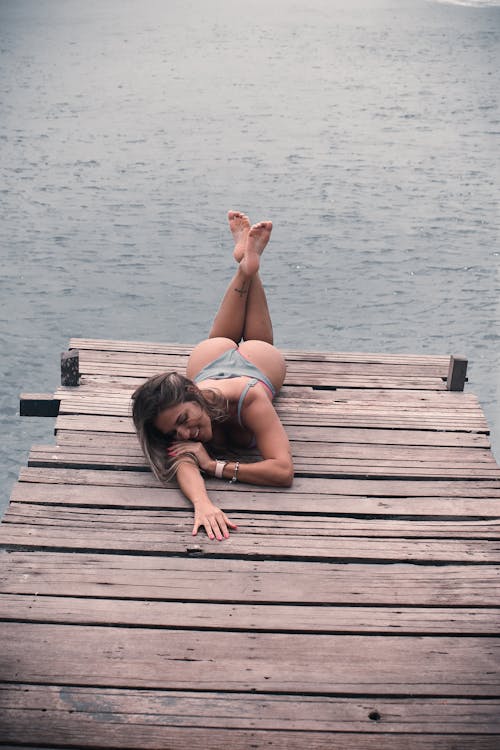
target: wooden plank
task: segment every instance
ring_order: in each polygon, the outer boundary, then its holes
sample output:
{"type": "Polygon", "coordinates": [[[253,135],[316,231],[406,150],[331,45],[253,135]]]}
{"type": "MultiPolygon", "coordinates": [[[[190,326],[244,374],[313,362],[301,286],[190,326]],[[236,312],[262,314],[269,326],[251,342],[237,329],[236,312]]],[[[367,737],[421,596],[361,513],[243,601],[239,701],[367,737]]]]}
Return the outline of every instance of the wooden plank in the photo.
{"type": "MultiPolygon", "coordinates": [[[[306,408],[305,401],[303,410],[284,411],[277,407],[277,412],[284,425],[303,425],[331,427],[360,427],[376,429],[416,429],[489,432],[487,421],[482,414],[464,415],[453,413],[445,414],[428,412],[423,415],[403,410],[388,410],[384,413],[361,409],[356,413],[341,409],[325,409],[322,413],[306,408]]],[[[133,431],[129,408],[119,404],[115,406],[102,403],[71,403],[66,399],[62,399],[60,410],[60,416],[56,422],[56,429],[62,428],[61,416],[69,414],[87,414],[91,416],[114,417],[123,420],[122,425],[128,423],[127,433],[133,431]]],[[[124,431],[115,427],[121,423],[117,421],[116,425],[112,425],[111,431],[124,431]]],[[[91,420],[87,420],[88,429],[95,429],[91,420]]]]}
{"type": "MultiPolygon", "coordinates": [[[[472,468],[498,470],[498,466],[490,450],[441,448],[410,447],[352,444],[327,444],[290,441],[291,449],[293,459],[300,463],[311,462],[319,465],[332,463],[339,465],[346,463],[359,462],[360,467],[364,463],[369,462],[392,466],[412,466],[449,469],[472,468]]],[[[85,456],[89,460],[93,457],[109,460],[117,460],[121,457],[140,465],[146,464],[139,446],[134,439],[128,443],[113,443],[106,439],[86,441],[82,436],[79,441],[54,445],[33,445],[29,454],[35,459],[37,456],[62,460],[85,456]]],[[[238,452],[248,460],[258,458],[258,452],[238,452]]]]}
{"type": "Polygon", "coordinates": [[[193,602],[213,602],[275,604],[319,604],[365,606],[369,605],[459,607],[498,607],[498,585],[500,566],[450,565],[443,566],[404,564],[397,563],[389,565],[352,563],[248,560],[215,558],[208,556],[202,558],[100,554],[29,551],[2,553],[0,571],[0,591],[6,594],[67,597],[71,596],[193,602]]]}
{"type": "MultiPolygon", "coordinates": [[[[500,519],[496,518],[485,520],[460,520],[440,518],[436,520],[420,519],[360,518],[318,516],[290,516],[283,512],[279,514],[273,513],[232,514],[232,518],[242,534],[269,534],[269,527],[272,526],[274,535],[295,537],[307,534],[319,545],[322,537],[353,537],[417,539],[477,539],[500,540],[500,519]]],[[[114,508],[54,507],[45,505],[11,502],[4,518],[6,526],[24,523],[61,529],[74,526],[80,529],[91,528],[97,533],[113,529],[124,532],[140,529],[141,537],[151,532],[156,540],[156,534],[180,532],[184,523],[187,512],[172,511],[168,514],[155,510],[136,510],[130,511],[114,508]]]]}
{"type": "MultiPolygon", "coordinates": [[[[228,730],[219,728],[210,730],[194,728],[168,728],[158,733],[140,726],[133,731],[122,732],[120,737],[114,727],[100,727],[98,736],[104,737],[108,747],[129,750],[132,738],[146,750],[157,750],[159,741],[167,744],[169,750],[219,750],[224,747],[229,747],[233,750],[268,750],[271,745],[274,750],[303,750],[304,746],[311,750],[332,750],[332,737],[327,733],[263,730],[228,730]]],[[[418,735],[409,733],[404,735],[380,734],[363,734],[339,732],[334,735],[336,747],[345,750],[380,750],[382,740],[384,750],[406,750],[411,742],[411,750],[457,750],[463,740],[463,734],[418,735]]],[[[84,727],[79,725],[77,734],[70,731],[57,734],[67,742],[71,742],[71,748],[95,747],[95,732],[88,737],[84,727]]],[[[498,750],[498,736],[468,735],[467,740],[467,750],[498,750]]],[[[53,738],[54,732],[50,727],[46,728],[46,722],[42,722],[42,728],[30,732],[31,737],[53,738]]],[[[43,750],[71,750],[68,745],[47,745],[43,739],[43,750]]],[[[23,750],[41,750],[39,746],[22,744],[23,750]]],[[[17,745],[1,745],[6,750],[19,750],[17,745]]]]}
{"type": "MultiPolygon", "coordinates": [[[[280,488],[266,487],[265,491],[283,497],[297,493],[334,495],[347,495],[389,497],[435,497],[500,498],[500,480],[459,480],[455,481],[395,480],[371,480],[304,477],[297,477],[290,488],[280,488]]],[[[75,469],[29,468],[20,469],[19,479],[21,482],[67,484],[107,486],[151,487],[162,488],[161,484],[150,472],[138,471],[121,472],[75,469]]],[[[228,482],[211,479],[208,483],[208,489],[218,493],[235,491],[228,482]]],[[[242,493],[255,493],[258,489],[251,485],[238,483],[237,490],[242,493]]],[[[173,482],[168,486],[175,487],[173,482]]]]}
{"type": "MultiPolygon", "coordinates": [[[[283,385],[276,398],[278,402],[286,400],[301,402],[306,399],[318,402],[353,403],[406,403],[424,408],[428,405],[439,405],[445,408],[468,408],[477,407],[479,403],[476,394],[442,390],[434,391],[413,389],[405,391],[385,388],[373,389],[347,388],[337,389],[317,389],[307,385],[283,385]]],[[[122,400],[131,397],[136,387],[144,381],[140,378],[132,379],[128,377],[88,375],[82,378],[76,393],[81,396],[105,396],[122,400]]],[[[75,389],[59,385],[54,394],[59,398],[75,394],[75,389]]]]}
{"type": "Polygon", "coordinates": [[[230,538],[220,542],[208,540],[203,531],[195,539],[191,536],[192,520],[189,514],[180,514],[177,522],[167,523],[158,517],[156,525],[148,524],[144,527],[131,523],[124,528],[118,523],[101,524],[75,520],[66,524],[55,519],[52,523],[26,520],[20,523],[5,520],[1,529],[0,544],[12,549],[78,550],[99,552],[114,551],[126,554],[215,555],[228,558],[241,557],[251,559],[282,559],[346,561],[412,562],[496,564],[500,563],[500,541],[473,537],[460,539],[423,537],[412,539],[411,543],[404,539],[381,535],[377,537],[334,534],[313,536],[299,531],[278,534],[272,525],[258,533],[243,519],[232,516],[239,524],[239,531],[232,533],[230,538]]]}
{"type": "MultiPolygon", "coordinates": [[[[287,361],[287,373],[293,378],[300,378],[301,384],[307,384],[310,375],[324,375],[328,377],[340,375],[353,375],[367,377],[425,379],[437,379],[442,380],[448,376],[448,366],[443,370],[442,362],[389,360],[385,362],[370,361],[369,359],[362,360],[346,357],[335,360],[330,356],[329,361],[308,359],[297,360],[284,354],[287,361]]],[[[156,368],[162,371],[184,369],[187,363],[187,356],[174,354],[162,354],[155,352],[132,353],[107,351],[89,352],[82,349],[80,367],[81,371],[96,371],[102,365],[112,366],[115,372],[124,367],[147,369],[156,368]]]]}
{"type": "MultiPolygon", "coordinates": [[[[286,385],[309,385],[326,388],[344,387],[353,388],[393,388],[405,390],[410,389],[420,390],[424,389],[435,390],[446,390],[446,384],[441,377],[418,377],[382,375],[342,374],[319,375],[311,373],[307,374],[290,371],[285,378],[286,385]]],[[[172,369],[157,365],[107,363],[93,362],[88,363],[84,361],[80,365],[80,371],[83,376],[100,374],[107,376],[117,376],[145,379],[172,369]]]]}
{"type": "Polygon", "coordinates": [[[254,690],[308,694],[327,693],[416,696],[497,697],[499,689],[498,668],[500,657],[500,640],[495,638],[427,636],[343,636],[266,633],[260,633],[258,639],[251,633],[226,632],[222,639],[218,633],[158,629],[72,626],[5,622],[0,631],[0,650],[5,656],[3,680],[14,682],[37,682],[42,674],[48,683],[101,687],[188,689],[193,686],[203,690],[254,690]]]}
{"type": "Polygon", "coordinates": [[[480,699],[384,698],[370,699],[327,696],[300,696],[273,694],[229,693],[140,690],[101,688],[98,695],[89,688],[57,685],[45,686],[11,683],[0,687],[0,710],[4,715],[10,711],[18,736],[8,736],[9,740],[22,737],[21,732],[24,728],[30,741],[35,736],[30,728],[40,720],[59,734],[50,739],[66,742],[71,736],[79,736],[84,741],[89,741],[88,734],[111,724],[121,742],[146,743],[145,747],[165,747],[169,740],[168,730],[173,727],[241,729],[280,730],[289,732],[321,732],[329,734],[326,739],[332,743],[331,732],[356,731],[362,735],[376,733],[385,740],[387,733],[435,732],[444,735],[452,733],[467,734],[498,733],[500,729],[499,699],[480,699]],[[379,720],[369,717],[378,712],[379,720]]]}
{"type": "MultiPolygon", "coordinates": [[[[368,478],[384,477],[440,479],[448,478],[465,479],[491,479],[500,478],[500,469],[492,457],[490,462],[450,462],[446,465],[438,461],[427,461],[407,459],[392,460],[372,458],[362,458],[342,459],[334,457],[306,457],[294,456],[294,468],[295,476],[322,477],[351,477],[360,476],[368,478]]],[[[92,448],[87,450],[61,446],[34,446],[29,455],[28,467],[52,467],[94,469],[142,469],[149,470],[142,455],[132,455],[128,452],[113,451],[110,455],[92,448]]]]}
{"type": "MultiPolygon", "coordinates": [[[[285,357],[289,359],[321,361],[340,361],[388,363],[408,363],[412,364],[425,363],[442,366],[447,373],[451,356],[405,353],[336,352],[321,350],[297,350],[281,349],[285,357]]],[[[192,350],[194,346],[176,343],[167,343],[136,341],[121,341],[105,339],[89,339],[76,337],[70,339],[69,347],[81,350],[108,352],[123,352],[169,354],[174,354],[188,356],[192,350]]]]}
{"type": "MultiPolygon", "coordinates": [[[[388,539],[472,539],[500,540],[500,520],[496,518],[486,520],[424,519],[410,520],[406,519],[329,517],[325,516],[291,516],[283,513],[245,514],[232,513],[232,517],[242,535],[258,534],[269,535],[270,527],[274,536],[297,536],[308,535],[316,544],[320,544],[321,538],[330,539],[334,537],[368,537],[374,540],[381,537],[388,539]]],[[[181,511],[173,511],[169,514],[154,510],[137,510],[129,511],[114,508],[56,507],[24,503],[19,504],[11,502],[4,518],[6,535],[10,526],[23,523],[60,529],[75,527],[82,531],[90,527],[97,534],[115,528],[117,534],[140,529],[142,538],[151,533],[151,541],[162,535],[181,531],[188,513],[181,511]]]]}
{"type": "MultiPolygon", "coordinates": [[[[408,426],[400,429],[386,428],[374,425],[372,428],[362,425],[354,428],[348,425],[307,425],[286,425],[287,434],[291,437],[295,436],[299,439],[327,440],[335,442],[335,434],[339,435],[344,442],[348,435],[352,434],[354,440],[359,435],[363,434],[367,437],[371,436],[381,442],[386,434],[389,443],[400,444],[403,440],[405,435],[413,436],[414,444],[433,445],[460,445],[463,438],[464,444],[482,444],[489,439],[484,435],[476,435],[466,432],[455,433],[451,430],[445,431],[419,430],[408,426]]],[[[135,431],[130,417],[116,417],[100,415],[85,415],[63,414],[56,419],[56,431],[64,430],[104,432],[134,435],[135,431]]]]}
{"type": "MultiPolygon", "coordinates": [[[[340,443],[344,444],[389,445],[433,447],[481,448],[485,449],[490,447],[490,441],[487,434],[427,431],[423,430],[392,430],[353,428],[339,428],[335,429],[289,426],[287,432],[290,440],[332,444],[340,443]]],[[[97,441],[106,441],[115,444],[119,442],[129,445],[138,445],[134,430],[127,432],[120,432],[92,430],[85,430],[83,436],[77,426],[82,418],[77,416],[66,416],[60,418],[60,423],[66,420],[72,420],[76,425],[76,429],[57,429],[57,440],[59,444],[80,444],[83,438],[86,442],[97,441]]],[[[94,420],[99,426],[102,419],[98,417],[94,420]]]]}
{"type": "MultiPolygon", "coordinates": [[[[495,462],[491,452],[486,446],[442,446],[390,444],[379,442],[341,442],[340,437],[334,442],[290,439],[293,455],[304,456],[376,457],[390,459],[410,456],[424,460],[443,461],[457,461],[472,460],[478,462],[495,462]]],[[[70,446],[90,449],[94,447],[96,451],[105,450],[131,455],[140,455],[141,451],[135,435],[115,433],[83,433],[76,431],[61,431],[57,436],[57,445],[67,450],[70,446]]]]}
{"type": "MultiPolygon", "coordinates": [[[[122,741],[125,745],[115,744],[120,742],[115,730],[109,727],[97,736],[105,736],[106,747],[121,748],[125,750],[157,750],[157,742],[165,742],[170,750],[218,750],[222,747],[229,747],[233,750],[267,750],[271,746],[276,750],[303,750],[304,746],[313,750],[331,750],[331,733],[319,732],[270,731],[257,729],[245,730],[223,729],[211,730],[192,728],[188,730],[175,727],[170,728],[159,735],[152,730],[147,732],[143,727],[139,727],[139,735],[131,730],[122,741]],[[132,736],[138,744],[131,749],[132,736]]],[[[457,750],[464,736],[452,734],[427,735],[408,734],[403,736],[388,734],[359,734],[339,732],[334,735],[337,750],[380,750],[381,737],[385,750],[407,750],[409,742],[413,750],[457,750]]],[[[467,737],[467,750],[498,750],[498,736],[474,735],[467,737]]],[[[95,748],[95,734],[80,741],[81,733],[86,734],[79,723],[77,734],[68,733],[79,743],[77,748],[88,747],[95,748]]],[[[55,736],[49,725],[48,733],[39,734],[43,729],[35,730],[35,737],[41,736],[43,741],[43,750],[61,750],[61,746],[46,745],[44,738],[55,736]]],[[[23,750],[41,750],[40,746],[22,744],[23,750]]],[[[19,745],[1,745],[6,750],[18,750],[19,745]]],[[[66,730],[63,736],[68,737],[66,730]]],[[[31,729],[30,736],[34,735],[31,729]]]]}
{"type": "Polygon", "coordinates": [[[91,625],[161,627],[165,628],[232,631],[349,634],[360,633],[410,635],[426,635],[439,634],[496,636],[500,628],[500,609],[451,607],[445,608],[409,608],[369,607],[286,606],[255,604],[220,604],[173,602],[127,601],[68,597],[63,600],[59,597],[0,594],[1,620],[10,621],[91,625]]]}
{"type": "MultiPolygon", "coordinates": [[[[310,396],[306,399],[294,399],[278,397],[274,402],[277,412],[283,415],[292,415],[303,410],[308,414],[322,414],[330,416],[334,414],[359,415],[366,412],[372,416],[386,417],[393,413],[398,416],[405,416],[420,419],[422,424],[420,429],[424,429],[427,422],[437,419],[453,419],[457,421],[468,419],[473,421],[485,418],[478,404],[466,403],[456,405],[436,402],[430,402],[423,404],[404,399],[395,404],[392,400],[380,401],[331,399],[324,396],[320,399],[310,396]]],[[[131,400],[127,395],[119,396],[105,392],[91,394],[72,391],[72,393],[59,394],[58,399],[62,401],[61,413],[82,413],[107,409],[110,416],[131,416],[131,400]]]]}
{"type": "MultiPolygon", "coordinates": [[[[283,353],[287,363],[287,370],[297,374],[301,373],[306,374],[301,383],[307,384],[307,375],[311,373],[370,374],[386,377],[429,378],[447,380],[450,360],[439,360],[397,357],[390,358],[390,355],[370,358],[362,355],[345,355],[332,353],[325,358],[312,356],[308,357],[300,353],[294,354],[285,350],[283,353]]],[[[161,371],[184,370],[187,363],[187,355],[180,353],[161,353],[153,351],[145,351],[140,353],[104,350],[91,351],[79,349],[80,355],[80,367],[89,370],[101,366],[113,366],[116,373],[123,367],[133,368],[140,367],[147,369],[156,368],[161,371]]]]}
{"type": "MultiPolygon", "coordinates": [[[[436,518],[500,518],[500,498],[454,498],[440,497],[438,504],[434,498],[418,497],[369,497],[350,495],[322,495],[310,493],[290,494],[286,497],[286,513],[291,514],[325,515],[376,516],[402,516],[436,518]]],[[[138,509],[143,508],[170,510],[186,509],[187,502],[179,490],[173,487],[160,487],[142,488],[123,486],[107,486],[68,484],[30,483],[22,482],[15,485],[11,494],[11,501],[18,503],[32,503],[130,508],[138,509]]],[[[236,489],[228,488],[224,495],[224,507],[227,512],[237,511],[275,513],[277,509],[276,494],[265,490],[241,493],[236,489]]]]}

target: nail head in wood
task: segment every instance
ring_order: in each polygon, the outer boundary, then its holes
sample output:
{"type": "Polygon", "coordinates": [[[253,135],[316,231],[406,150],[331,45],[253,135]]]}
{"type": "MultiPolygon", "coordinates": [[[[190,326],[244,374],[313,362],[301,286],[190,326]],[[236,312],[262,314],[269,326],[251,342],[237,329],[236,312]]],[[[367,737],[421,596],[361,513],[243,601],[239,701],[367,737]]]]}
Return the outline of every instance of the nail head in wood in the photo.
{"type": "Polygon", "coordinates": [[[464,391],[464,385],[467,379],[466,377],[468,361],[465,357],[451,355],[447,380],[447,389],[451,391],[464,391]]]}
{"type": "Polygon", "coordinates": [[[76,349],[71,349],[68,351],[61,353],[61,386],[79,386],[79,351],[76,349]]]}

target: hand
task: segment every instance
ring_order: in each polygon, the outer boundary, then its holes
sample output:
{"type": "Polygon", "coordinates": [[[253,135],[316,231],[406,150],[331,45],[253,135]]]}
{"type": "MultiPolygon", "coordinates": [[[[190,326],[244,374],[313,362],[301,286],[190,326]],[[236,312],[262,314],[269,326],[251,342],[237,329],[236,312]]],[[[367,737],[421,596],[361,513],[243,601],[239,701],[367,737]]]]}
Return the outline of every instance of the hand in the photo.
{"type": "Polygon", "coordinates": [[[237,525],[231,522],[227,517],[223,511],[216,506],[208,499],[200,501],[195,504],[195,518],[192,535],[196,535],[200,526],[203,525],[210,540],[216,538],[220,541],[224,538],[228,539],[229,535],[228,527],[234,530],[237,530],[237,525]]]}
{"type": "Polygon", "coordinates": [[[213,463],[213,459],[209,456],[203,444],[203,443],[195,441],[176,441],[171,444],[167,450],[168,454],[173,457],[179,457],[183,454],[188,453],[195,456],[201,470],[207,471],[213,463]]]}

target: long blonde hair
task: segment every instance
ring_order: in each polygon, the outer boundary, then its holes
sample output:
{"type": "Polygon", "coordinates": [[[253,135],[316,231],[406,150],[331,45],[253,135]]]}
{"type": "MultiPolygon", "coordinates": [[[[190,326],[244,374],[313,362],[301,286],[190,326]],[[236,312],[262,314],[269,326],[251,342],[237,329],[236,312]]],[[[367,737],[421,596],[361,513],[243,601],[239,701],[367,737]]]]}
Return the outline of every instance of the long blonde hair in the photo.
{"type": "Polygon", "coordinates": [[[173,478],[181,461],[197,462],[193,454],[185,454],[179,459],[169,457],[167,453],[168,444],[172,441],[157,429],[154,423],[159,413],[165,409],[186,402],[195,402],[204,410],[213,421],[223,421],[228,415],[227,401],[220,392],[212,389],[200,390],[193,381],[176,372],[154,375],[136,389],[132,396],[133,401],[132,416],[137,435],[142,451],[154,474],[160,482],[166,482],[173,478]]]}

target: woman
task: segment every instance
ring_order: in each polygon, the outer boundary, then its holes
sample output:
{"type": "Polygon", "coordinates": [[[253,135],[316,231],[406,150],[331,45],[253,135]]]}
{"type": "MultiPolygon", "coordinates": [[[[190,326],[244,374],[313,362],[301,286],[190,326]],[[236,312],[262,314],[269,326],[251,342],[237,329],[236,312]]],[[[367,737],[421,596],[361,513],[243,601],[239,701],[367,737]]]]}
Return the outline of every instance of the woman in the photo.
{"type": "Polygon", "coordinates": [[[283,384],[286,370],[283,357],[273,345],[273,333],[266,297],[259,274],[260,257],[270,238],[273,223],[266,221],[251,226],[248,217],[240,212],[229,211],[228,218],[235,244],[233,255],[239,266],[225,293],[208,338],[194,348],[188,360],[186,378],[176,372],[152,377],[133,393],[133,418],[142,449],[156,476],[163,481],[176,475],[181,490],[193,505],[195,514],[193,536],[202,525],[211,539],[228,538],[230,529],[237,528],[208,497],[202,473],[232,482],[241,481],[261,485],[290,486],[293,479],[293,466],[288,438],[271,401],[283,384]],[[215,460],[206,449],[207,442],[217,454],[227,443],[242,447],[257,447],[263,460],[253,463],[215,460]]]}

